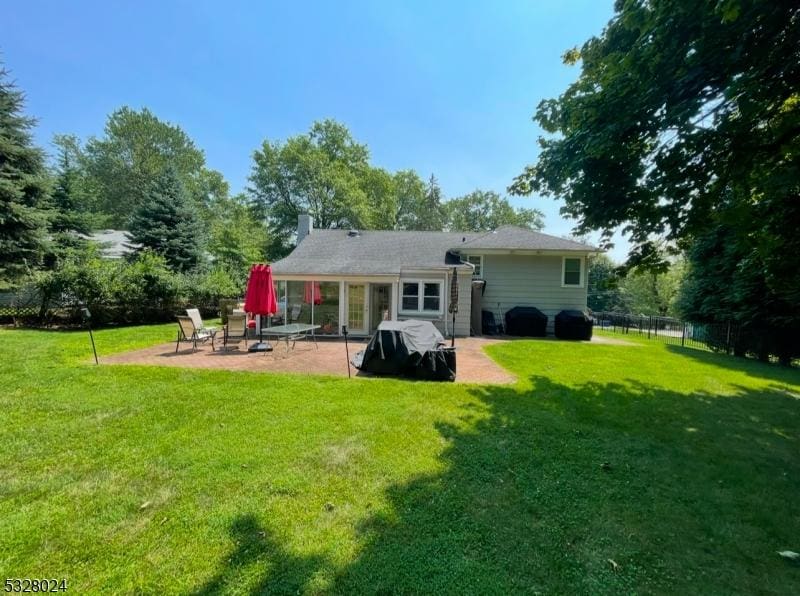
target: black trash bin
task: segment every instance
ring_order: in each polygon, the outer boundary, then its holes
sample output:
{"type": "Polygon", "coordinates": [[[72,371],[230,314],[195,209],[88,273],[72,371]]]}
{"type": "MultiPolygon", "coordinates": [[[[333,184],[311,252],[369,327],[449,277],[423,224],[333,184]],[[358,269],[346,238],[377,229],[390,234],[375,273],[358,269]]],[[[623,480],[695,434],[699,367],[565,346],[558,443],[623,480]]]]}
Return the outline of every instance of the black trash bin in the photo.
{"type": "Polygon", "coordinates": [[[560,339],[579,340],[590,340],[593,332],[593,320],[585,313],[578,310],[562,310],[555,317],[555,336],[560,339]]]}
{"type": "Polygon", "coordinates": [[[539,337],[546,337],[547,320],[547,316],[535,307],[530,307],[516,306],[505,313],[505,328],[506,334],[514,336],[539,337]]]}

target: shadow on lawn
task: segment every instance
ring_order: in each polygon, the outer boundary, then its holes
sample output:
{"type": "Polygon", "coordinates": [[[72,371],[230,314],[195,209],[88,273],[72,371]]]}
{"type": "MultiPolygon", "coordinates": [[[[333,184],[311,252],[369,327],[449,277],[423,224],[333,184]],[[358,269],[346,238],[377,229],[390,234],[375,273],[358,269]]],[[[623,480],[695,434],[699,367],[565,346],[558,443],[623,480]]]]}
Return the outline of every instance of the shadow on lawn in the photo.
{"type": "Polygon", "coordinates": [[[793,545],[800,528],[793,502],[800,487],[797,458],[800,433],[800,403],[780,390],[742,391],[727,398],[704,393],[682,394],[636,383],[561,385],[543,377],[531,377],[532,389],[493,387],[471,389],[478,402],[464,411],[463,425],[440,424],[437,428],[448,444],[442,456],[448,468],[442,474],[422,476],[387,490],[392,512],[367,518],[357,529],[363,547],[359,558],[338,572],[322,558],[297,558],[266,537],[250,517],[240,518],[232,529],[239,544],[217,578],[201,589],[206,594],[233,588],[240,567],[265,556],[270,560],[254,593],[296,592],[306,589],[311,575],[323,569],[336,575],[325,592],[336,593],[595,593],[687,591],[786,593],[800,580],[799,569],[787,566],[774,552],[793,545]]]}

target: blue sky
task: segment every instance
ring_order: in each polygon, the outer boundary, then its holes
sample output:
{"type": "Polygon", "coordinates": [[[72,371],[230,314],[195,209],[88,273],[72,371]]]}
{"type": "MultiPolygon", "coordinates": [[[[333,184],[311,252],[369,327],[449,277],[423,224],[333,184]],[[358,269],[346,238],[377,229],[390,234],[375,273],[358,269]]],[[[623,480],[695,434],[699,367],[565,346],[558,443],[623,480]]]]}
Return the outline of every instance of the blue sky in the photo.
{"type": "MultiPolygon", "coordinates": [[[[37,141],[47,148],[54,133],[100,136],[107,114],[123,105],[150,108],[159,118],[180,124],[205,152],[209,166],[222,171],[235,193],[246,186],[253,151],[265,138],[278,139],[307,131],[313,120],[332,117],[346,124],[357,140],[369,146],[373,163],[391,170],[414,168],[424,177],[435,174],[448,198],[479,188],[504,192],[514,176],[536,158],[538,129],[531,117],[539,100],[559,95],[578,74],[578,68],[561,64],[562,52],[599,33],[612,15],[612,0],[538,0],[403,2],[137,2],[133,3],[40,1],[30,0],[7,7],[0,25],[0,51],[17,84],[27,93],[27,112],[38,119],[37,141]]],[[[538,207],[545,212],[547,233],[568,234],[572,226],[558,215],[558,203],[551,199],[512,198],[514,205],[538,207]]],[[[611,256],[623,257],[622,245],[611,256]]]]}

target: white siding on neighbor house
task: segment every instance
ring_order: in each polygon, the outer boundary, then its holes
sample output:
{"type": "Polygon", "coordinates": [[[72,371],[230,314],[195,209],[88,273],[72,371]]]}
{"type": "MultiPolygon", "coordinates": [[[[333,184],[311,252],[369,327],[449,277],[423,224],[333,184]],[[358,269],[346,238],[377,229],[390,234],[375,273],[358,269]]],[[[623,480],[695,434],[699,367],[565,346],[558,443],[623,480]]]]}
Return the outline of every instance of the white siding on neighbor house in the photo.
{"type": "Polygon", "coordinates": [[[555,315],[560,311],[566,309],[587,310],[586,258],[582,255],[582,287],[562,287],[562,256],[506,255],[496,255],[486,254],[483,263],[483,277],[486,281],[486,288],[482,300],[482,308],[493,312],[504,323],[504,313],[515,306],[534,306],[548,316],[548,334],[553,332],[555,315]]]}

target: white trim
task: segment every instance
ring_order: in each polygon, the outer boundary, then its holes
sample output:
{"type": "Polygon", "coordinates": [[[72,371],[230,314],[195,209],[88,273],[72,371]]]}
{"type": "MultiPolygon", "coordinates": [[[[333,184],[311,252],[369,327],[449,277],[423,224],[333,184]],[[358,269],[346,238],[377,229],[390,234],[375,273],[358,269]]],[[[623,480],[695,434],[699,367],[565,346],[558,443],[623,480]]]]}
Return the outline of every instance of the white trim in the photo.
{"type": "Polygon", "coordinates": [[[274,274],[272,278],[276,281],[335,281],[361,283],[367,283],[371,282],[380,283],[391,283],[398,280],[400,276],[394,275],[366,276],[350,275],[324,275],[310,274],[304,275],[296,274],[274,274]]]}
{"type": "Polygon", "coordinates": [[[398,310],[399,282],[393,282],[391,285],[391,320],[396,321],[398,318],[398,310]]]}
{"type": "Polygon", "coordinates": [[[584,287],[585,283],[586,267],[586,258],[579,256],[562,256],[561,279],[561,288],[575,288],[579,289],[584,287]],[[579,260],[580,268],[579,274],[580,284],[565,284],[566,262],[567,259],[575,259],[579,260]]]}
{"type": "Polygon", "coordinates": [[[345,308],[346,310],[346,318],[345,318],[348,329],[348,334],[351,334],[361,336],[369,335],[370,323],[370,284],[367,282],[359,282],[349,283],[345,284],[347,287],[345,308]],[[362,329],[354,330],[350,328],[349,313],[349,308],[350,286],[363,286],[364,290],[364,309],[362,315],[364,319],[364,326],[362,329]]]}
{"type": "Polygon", "coordinates": [[[398,282],[398,291],[400,304],[398,306],[398,314],[402,316],[410,316],[414,315],[429,316],[441,316],[444,311],[443,307],[445,298],[444,294],[445,280],[432,278],[428,279],[403,278],[398,282]],[[403,295],[402,284],[412,284],[416,283],[418,286],[418,310],[403,310],[402,305],[403,295]],[[423,310],[424,302],[424,284],[437,284],[439,287],[439,308],[437,311],[429,310],[423,310]]]}

